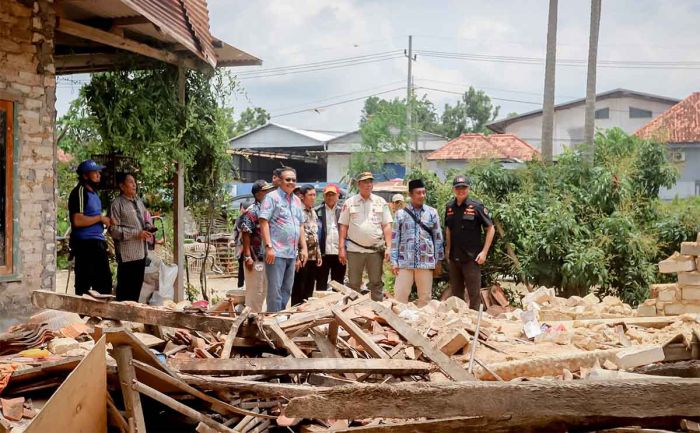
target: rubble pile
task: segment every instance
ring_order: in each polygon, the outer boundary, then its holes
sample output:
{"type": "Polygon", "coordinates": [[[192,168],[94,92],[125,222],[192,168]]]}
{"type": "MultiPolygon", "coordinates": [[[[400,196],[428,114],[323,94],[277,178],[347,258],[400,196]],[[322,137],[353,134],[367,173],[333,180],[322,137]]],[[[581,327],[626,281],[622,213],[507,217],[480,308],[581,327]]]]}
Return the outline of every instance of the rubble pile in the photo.
{"type": "MultiPolygon", "coordinates": [[[[177,422],[199,432],[262,432],[282,428],[305,432],[328,431],[516,431],[527,426],[555,432],[572,425],[631,425],[613,406],[592,407],[572,417],[557,415],[555,402],[542,402],[526,418],[509,398],[499,408],[487,406],[497,398],[491,394],[507,384],[512,395],[545,391],[561,396],[561,403],[590,394],[590,383],[596,382],[597,392],[624,400],[627,391],[600,383],[611,379],[640,380],[640,390],[677,386],[680,394],[687,379],[658,379],[659,369],[642,376],[633,369],[663,366],[665,362],[699,362],[698,316],[636,317],[636,312],[615,297],[558,298],[552,289],[540,288],[522,297],[523,310],[498,305],[497,315],[472,311],[462,299],[434,300],[421,308],[388,299],[380,303],[335,282],[331,292],[319,293],[302,305],[277,313],[252,313],[240,303],[240,297],[231,297],[216,305],[180,303],[158,307],[89,296],[80,297],[40,291],[32,293],[35,306],[48,309],[0,335],[0,431],[31,432],[67,398],[83,398],[74,405],[104,407],[51,421],[53,425],[90,419],[109,423],[110,431],[164,431],[163,422],[177,422]],[[79,379],[81,392],[58,395],[79,379]],[[423,406],[413,407],[422,395],[435,397],[423,406]],[[456,403],[435,406],[442,399],[456,403]]],[[[696,404],[689,409],[682,404],[671,405],[673,414],[650,408],[649,421],[663,415],[669,423],[691,422],[698,413],[696,404]]],[[[645,415],[635,425],[645,425],[645,415]]]]}

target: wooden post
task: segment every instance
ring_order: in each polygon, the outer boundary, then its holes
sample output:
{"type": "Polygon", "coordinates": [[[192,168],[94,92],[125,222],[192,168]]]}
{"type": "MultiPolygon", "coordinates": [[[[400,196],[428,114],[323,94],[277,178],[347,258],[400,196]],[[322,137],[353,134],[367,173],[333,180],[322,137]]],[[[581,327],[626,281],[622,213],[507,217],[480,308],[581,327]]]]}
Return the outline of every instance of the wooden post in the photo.
{"type": "MultiPolygon", "coordinates": [[[[176,169],[173,201],[173,261],[178,267],[178,273],[174,289],[174,301],[178,302],[184,299],[184,282],[183,278],[185,262],[184,257],[184,218],[185,214],[184,197],[184,163],[180,160],[176,162],[176,169]]],[[[181,64],[178,68],[178,101],[181,105],[185,106],[185,100],[186,70],[181,64]]]]}
{"type": "Polygon", "coordinates": [[[117,363],[119,379],[123,395],[124,403],[126,407],[127,416],[133,419],[137,433],[146,433],[145,421],[143,413],[139,394],[132,389],[132,384],[136,377],[134,368],[131,364],[132,358],[132,351],[131,346],[125,345],[115,346],[113,353],[117,363]]]}

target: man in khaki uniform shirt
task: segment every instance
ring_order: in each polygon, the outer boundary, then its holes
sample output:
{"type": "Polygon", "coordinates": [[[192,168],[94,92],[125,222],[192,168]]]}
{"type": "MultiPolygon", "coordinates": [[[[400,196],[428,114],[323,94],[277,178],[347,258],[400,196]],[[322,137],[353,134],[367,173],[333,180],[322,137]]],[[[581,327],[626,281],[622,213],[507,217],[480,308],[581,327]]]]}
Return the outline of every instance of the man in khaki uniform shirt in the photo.
{"type": "Polygon", "coordinates": [[[358,292],[362,283],[362,275],[366,267],[369,280],[369,287],[373,301],[381,301],[383,297],[383,261],[389,261],[392,231],[391,226],[393,221],[390,210],[384,199],[379,196],[372,194],[373,184],[373,175],[369,172],[363,172],[357,178],[359,193],[345,201],[339,217],[339,258],[340,262],[347,265],[349,286],[358,292]]]}

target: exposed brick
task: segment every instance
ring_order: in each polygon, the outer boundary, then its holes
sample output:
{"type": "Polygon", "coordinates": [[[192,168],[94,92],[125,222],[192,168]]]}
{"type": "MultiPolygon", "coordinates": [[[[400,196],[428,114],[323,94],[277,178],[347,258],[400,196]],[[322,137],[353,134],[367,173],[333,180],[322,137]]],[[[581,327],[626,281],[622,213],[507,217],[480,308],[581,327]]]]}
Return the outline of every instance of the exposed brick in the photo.
{"type": "Polygon", "coordinates": [[[664,284],[658,291],[656,296],[659,301],[664,302],[672,302],[680,299],[680,294],[678,288],[676,284],[664,284]]]}
{"type": "Polygon", "coordinates": [[[675,252],[672,256],[658,263],[659,268],[659,272],[664,273],[669,273],[688,272],[696,270],[695,263],[695,259],[691,256],[685,255],[681,255],[675,252]]]}
{"type": "Polygon", "coordinates": [[[666,315],[678,315],[685,314],[689,313],[694,314],[700,313],[700,302],[694,302],[680,302],[670,303],[665,305],[664,310],[666,315]]]}
{"type": "Polygon", "coordinates": [[[682,295],[681,299],[685,301],[700,301],[700,285],[696,286],[685,286],[681,288],[682,295]]]}
{"type": "Polygon", "coordinates": [[[681,245],[681,249],[680,251],[682,255],[700,256],[700,243],[696,242],[682,242],[681,245]]]}
{"type": "Polygon", "coordinates": [[[683,272],[678,274],[678,280],[679,284],[685,286],[700,285],[700,272],[696,271],[692,272],[683,272]]]}

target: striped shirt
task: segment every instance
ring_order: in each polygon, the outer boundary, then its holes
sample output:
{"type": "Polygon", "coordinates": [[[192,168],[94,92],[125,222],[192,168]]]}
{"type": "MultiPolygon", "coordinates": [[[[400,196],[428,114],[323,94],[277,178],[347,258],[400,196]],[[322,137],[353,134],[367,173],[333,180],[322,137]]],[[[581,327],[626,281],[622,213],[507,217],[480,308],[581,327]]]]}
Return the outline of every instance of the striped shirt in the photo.
{"type": "Polygon", "coordinates": [[[113,223],[109,230],[110,234],[115,242],[115,248],[118,261],[123,262],[127,262],[144,259],[147,253],[147,248],[145,240],[138,239],[138,235],[150,225],[145,222],[145,215],[146,211],[145,206],[140,198],[129,199],[122,194],[113,201],[110,208],[110,217],[113,219],[113,223]]]}

